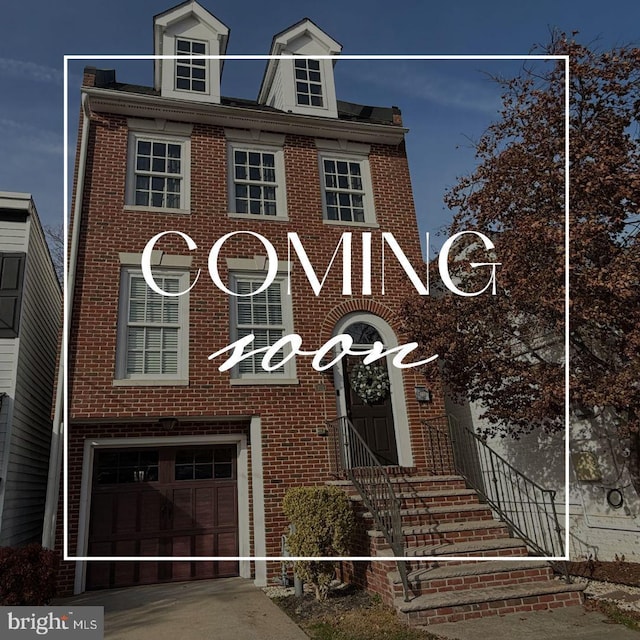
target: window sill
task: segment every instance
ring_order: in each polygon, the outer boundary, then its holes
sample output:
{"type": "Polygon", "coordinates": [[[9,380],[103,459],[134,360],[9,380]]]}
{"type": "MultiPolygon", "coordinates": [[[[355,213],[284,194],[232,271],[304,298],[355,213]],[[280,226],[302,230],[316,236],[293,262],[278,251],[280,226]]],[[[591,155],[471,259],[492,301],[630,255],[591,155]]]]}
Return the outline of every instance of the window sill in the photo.
{"type": "Polygon", "coordinates": [[[159,207],[144,206],[136,205],[124,205],[124,211],[139,212],[164,213],[171,214],[175,214],[188,215],[191,213],[190,209],[171,208],[159,207]]]}
{"type": "Polygon", "coordinates": [[[326,219],[323,219],[323,224],[328,225],[342,226],[359,227],[378,228],[381,226],[376,222],[367,222],[369,221],[362,222],[352,221],[332,220],[326,219]]]}
{"type": "Polygon", "coordinates": [[[265,221],[288,222],[289,220],[288,216],[280,215],[274,215],[255,214],[241,213],[229,212],[227,217],[232,218],[241,219],[255,221],[265,221]]]}
{"type": "Polygon", "coordinates": [[[164,379],[160,378],[154,378],[144,379],[140,378],[132,379],[124,378],[126,379],[113,379],[113,386],[117,387],[138,386],[189,386],[189,380],[179,379],[174,379],[168,378],[164,379]]]}
{"type": "Polygon", "coordinates": [[[254,378],[235,378],[230,380],[231,386],[267,386],[282,385],[298,385],[300,381],[296,378],[281,378],[277,379],[264,377],[258,377],[254,378]]]}

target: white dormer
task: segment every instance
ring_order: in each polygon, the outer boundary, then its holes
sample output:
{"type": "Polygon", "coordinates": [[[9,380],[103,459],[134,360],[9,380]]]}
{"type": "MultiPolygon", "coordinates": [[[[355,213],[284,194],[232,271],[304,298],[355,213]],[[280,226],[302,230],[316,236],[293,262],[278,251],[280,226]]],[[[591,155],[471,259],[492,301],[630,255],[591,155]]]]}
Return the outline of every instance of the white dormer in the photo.
{"type": "Polygon", "coordinates": [[[161,92],[162,97],[171,97],[210,103],[220,103],[220,85],[222,66],[222,60],[199,58],[199,56],[216,55],[225,55],[229,29],[194,0],[187,1],[154,17],[154,54],[159,55],[185,55],[194,57],[187,59],[155,59],[155,68],[154,87],[161,92]]]}
{"type": "Polygon", "coordinates": [[[301,56],[290,59],[271,59],[267,66],[258,98],[258,102],[288,112],[337,118],[337,109],[333,68],[336,60],[312,58],[315,56],[338,55],[343,47],[324,32],[310,20],[306,18],[274,37],[270,53],[274,55],[286,55],[301,56]]]}

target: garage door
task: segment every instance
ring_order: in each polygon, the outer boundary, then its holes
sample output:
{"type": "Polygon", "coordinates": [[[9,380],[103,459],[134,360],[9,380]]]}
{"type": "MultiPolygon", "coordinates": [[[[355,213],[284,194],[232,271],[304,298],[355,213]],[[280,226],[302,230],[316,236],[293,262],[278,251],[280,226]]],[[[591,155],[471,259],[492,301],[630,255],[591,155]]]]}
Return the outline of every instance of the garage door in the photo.
{"type": "MultiPolygon", "coordinates": [[[[89,556],[218,556],[238,556],[238,541],[236,448],[233,444],[184,448],[154,448],[98,450],[95,457],[89,535],[89,556]]],[[[238,575],[238,561],[173,561],[144,561],[118,562],[97,561],[87,563],[87,589],[95,589],[161,582],[234,576],[238,575]]]]}

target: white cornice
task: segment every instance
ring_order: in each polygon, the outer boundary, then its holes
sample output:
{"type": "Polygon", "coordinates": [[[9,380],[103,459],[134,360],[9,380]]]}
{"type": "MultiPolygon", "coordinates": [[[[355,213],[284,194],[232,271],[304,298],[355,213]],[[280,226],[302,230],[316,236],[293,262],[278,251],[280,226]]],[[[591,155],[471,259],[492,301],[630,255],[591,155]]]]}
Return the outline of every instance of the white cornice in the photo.
{"type": "Polygon", "coordinates": [[[110,90],[101,88],[85,88],[81,91],[87,95],[91,111],[98,113],[109,113],[142,118],[158,118],[180,122],[208,124],[241,129],[258,129],[317,138],[344,139],[362,142],[396,145],[401,143],[408,129],[399,126],[339,120],[245,107],[190,102],[185,100],[110,90]]]}

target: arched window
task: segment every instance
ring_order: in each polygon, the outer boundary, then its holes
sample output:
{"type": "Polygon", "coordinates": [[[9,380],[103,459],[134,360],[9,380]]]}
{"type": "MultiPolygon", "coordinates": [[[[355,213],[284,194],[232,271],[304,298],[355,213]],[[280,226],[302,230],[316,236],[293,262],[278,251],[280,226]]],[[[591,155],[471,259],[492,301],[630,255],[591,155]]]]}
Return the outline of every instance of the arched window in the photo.
{"type": "Polygon", "coordinates": [[[377,329],[368,323],[362,322],[354,322],[344,329],[343,333],[349,335],[353,340],[355,345],[371,345],[377,341],[383,343],[384,342],[377,329]]]}

